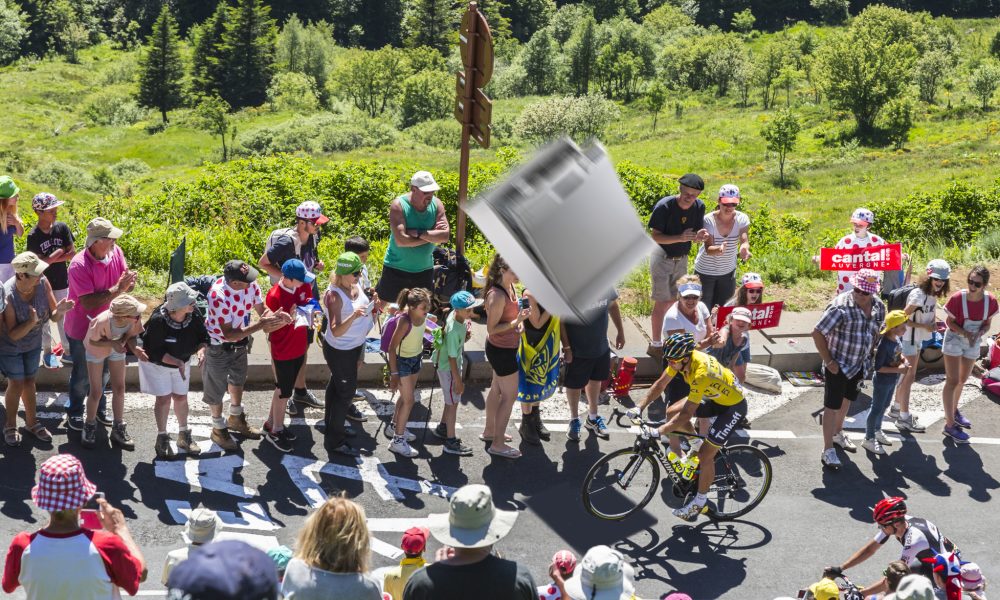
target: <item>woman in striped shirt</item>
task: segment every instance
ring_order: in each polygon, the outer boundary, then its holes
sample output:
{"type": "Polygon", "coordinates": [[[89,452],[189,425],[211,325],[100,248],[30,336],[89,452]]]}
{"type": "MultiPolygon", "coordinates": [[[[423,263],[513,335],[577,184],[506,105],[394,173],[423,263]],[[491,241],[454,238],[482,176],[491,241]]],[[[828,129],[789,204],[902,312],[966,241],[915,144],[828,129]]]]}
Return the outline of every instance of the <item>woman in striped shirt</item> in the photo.
{"type": "Polygon", "coordinates": [[[704,228],[709,234],[709,238],[699,249],[695,262],[695,271],[702,284],[702,302],[710,309],[717,305],[721,305],[734,295],[736,284],[735,276],[737,257],[745,261],[750,258],[748,234],[750,223],[749,217],[743,212],[736,210],[740,202],[740,192],[737,186],[728,183],[719,190],[719,207],[704,218],[704,228]]]}

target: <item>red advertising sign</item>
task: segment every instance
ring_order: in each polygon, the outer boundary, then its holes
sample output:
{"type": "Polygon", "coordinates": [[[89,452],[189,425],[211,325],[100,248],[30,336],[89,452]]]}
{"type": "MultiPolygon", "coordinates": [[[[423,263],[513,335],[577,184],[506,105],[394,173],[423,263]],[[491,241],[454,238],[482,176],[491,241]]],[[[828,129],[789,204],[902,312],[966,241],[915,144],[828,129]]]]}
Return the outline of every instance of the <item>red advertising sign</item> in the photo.
{"type": "MultiPolygon", "coordinates": [[[[744,307],[750,310],[752,320],[751,325],[751,329],[759,329],[772,328],[778,326],[783,308],[783,301],[751,305],[744,307]]],[[[725,323],[728,316],[735,307],[719,307],[717,314],[717,322],[720,326],[725,323]]]]}
{"type": "Polygon", "coordinates": [[[864,268],[880,271],[885,270],[902,270],[902,256],[901,243],[890,244],[850,249],[822,248],[820,252],[820,270],[841,271],[857,271],[864,268]]]}

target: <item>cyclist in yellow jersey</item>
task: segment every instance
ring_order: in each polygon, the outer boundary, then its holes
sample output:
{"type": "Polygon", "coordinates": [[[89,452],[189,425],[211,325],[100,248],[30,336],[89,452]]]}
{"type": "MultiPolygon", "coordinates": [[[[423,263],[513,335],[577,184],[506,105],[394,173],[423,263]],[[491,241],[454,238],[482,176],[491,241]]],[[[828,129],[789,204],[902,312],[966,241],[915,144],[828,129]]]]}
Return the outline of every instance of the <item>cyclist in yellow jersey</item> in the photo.
{"type": "Polygon", "coordinates": [[[715,358],[696,350],[693,336],[689,333],[679,333],[669,336],[663,345],[663,356],[668,365],[661,376],[651,387],[645,399],[634,409],[628,410],[628,417],[638,419],[645,407],[661,395],[671,380],[679,374],[692,388],[686,401],[673,404],[667,410],[667,421],[658,429],[661,435],[676,431],[693,432],[692,421],[694,417],[715,418],[705,437],[706,441],[697,451],[700,464],[697,495],[685,506],[673,511],[674,516],[693,522],[707,504],[706,494],[715,477],[714,459],[719,448],[723,446],[740,421],[747,413],[747,405],[739,382],[731,371],[723,367],[715,358]]]}

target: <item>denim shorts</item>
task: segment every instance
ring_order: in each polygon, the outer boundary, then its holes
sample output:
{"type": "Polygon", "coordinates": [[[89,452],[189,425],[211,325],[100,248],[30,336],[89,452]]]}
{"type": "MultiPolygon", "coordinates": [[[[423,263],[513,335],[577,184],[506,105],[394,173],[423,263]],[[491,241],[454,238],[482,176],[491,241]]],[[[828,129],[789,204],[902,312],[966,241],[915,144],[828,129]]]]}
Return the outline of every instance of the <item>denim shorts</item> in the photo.
{"type": "Polygon", "coordinates": [[[397,356],[397,368],[400,378],[419,374],[422,366],[422,355],[418,355],[413,357],[407,357],[397,356]]]}
{"type": "Polygon", "coordinates": [[[126,360],[126,354],[112,351],[106,358],[99,358],[95,356],[88,352],[86,354],[86,359],[88,363],[101,364],[106,360],[111,361],[122,361],[126,360]]]}
{"type": "Polygon", "coordinates": [[[39,369],[41,352],[41,346],[39,348],[25,352],[13,354],[0,354],[0,369],[9,380],[22,380],[34,377],[39,369]]]}
{"type": "Polygon", "coordinates": [[[954,333],[950,330],[945,333],[942,349],[942,353],[947,356],[961,356],[969,360],[974,360],[980,357],[980,338],[976,338],[976,344],[972,346],[963,335],[954,333]]]}

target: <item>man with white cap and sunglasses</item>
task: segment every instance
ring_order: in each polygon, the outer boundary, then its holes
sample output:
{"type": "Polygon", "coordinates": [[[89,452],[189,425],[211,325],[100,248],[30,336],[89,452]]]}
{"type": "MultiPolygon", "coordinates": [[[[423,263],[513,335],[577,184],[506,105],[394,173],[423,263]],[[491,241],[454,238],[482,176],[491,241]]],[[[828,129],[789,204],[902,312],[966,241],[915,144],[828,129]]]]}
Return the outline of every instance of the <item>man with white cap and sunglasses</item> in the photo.
{"type": "Polygon", "coordinates": [[[392,201],[389,211],[389,221],[392,235],[385,255],[382,274],[376,289],[380,302],[394,302],[402,289],[423,288],[433,292],[433,252],[436,245],[448,242],[450,238],[450,229],[443,202],[434,195],[440,188],[432,174],[426,171],[417,171],[411,178],[409,192],[398,197],[392,201]]]}
{"type": "Polygon", "coordinates": [[[470,484],[459,489],[451,496],[449,513],[429,515],[429,529],[433,537],[446,546],[438,552],[439,561],[411,575],[404,591],[403,600],[464,600],[471,597],[480,600],[533,600],[537,598],[535,585],[530,573],[523,565],[493,555],[493,545],[508,535],[517,518],[517,511],[503,511],[495,508],[489,487],[479,484],[470,484]]]}
{"type": "Polygon", "coordinates": [[[184,537],[189,545],[169,552],[166,557],[160,583],[166,586],[171,572],[178,564],[186,560],[191,552],[199,547],[212,542],[223,525],[222,521],[215,511],[202,507],[190,511],[184,532],[184,537]]]}

